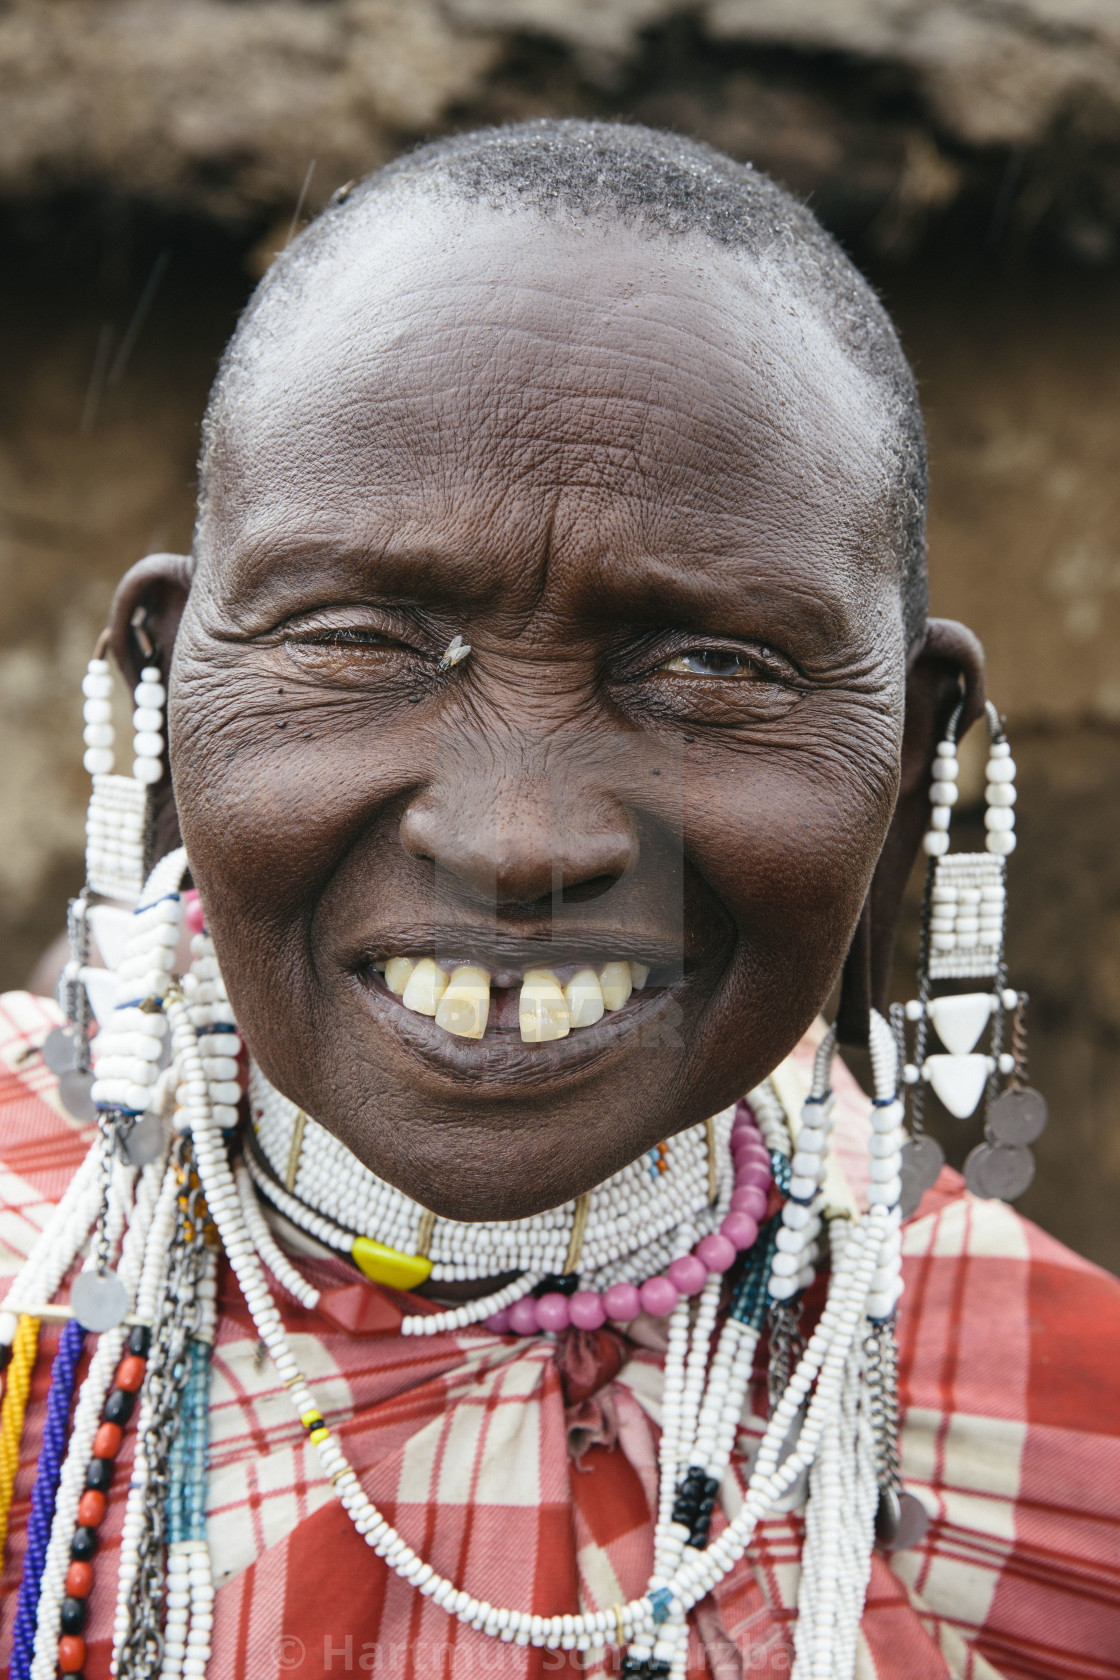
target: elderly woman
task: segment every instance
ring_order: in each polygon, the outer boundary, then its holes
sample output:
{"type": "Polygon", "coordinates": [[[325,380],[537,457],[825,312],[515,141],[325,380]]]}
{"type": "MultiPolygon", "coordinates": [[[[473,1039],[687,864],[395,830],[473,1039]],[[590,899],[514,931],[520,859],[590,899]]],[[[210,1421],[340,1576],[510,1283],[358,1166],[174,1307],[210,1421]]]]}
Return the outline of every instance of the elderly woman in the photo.
{"type": "MultiPolygon", "coordinates": [[[[350,189],[275,263],[237,327],[206,415],[195,552],[140,562],[113,606],[112,650],[139,702],[135,776],[112,776],[105,661],[86,677],[91,805],[89,890],[74,908],[69,1080],[85,1078],[78,981],[104,989],[84,947],[92,930],[116,979],[94,1050],[99,1142],[60,1114],[33,1047],[57,1017],[51,1005],[8,999],[10,1099],[1,1136],[11,1246],[31,1255],[11,1288],[0,1491],[8,1496],[9,1674],[478,1676],[583,1673],[917,1677],[1117,1674],[1115,1378],[1096,1348],[1119,1315],[1117,1286],[945,1172],[900,1240],[897,1041],[878,1014],[900,893],[929,817],[931,767],[983,708],[980,649],[969,631],[926,614],[923,439],[913,379],[878,300],[808,213],[762,177],[691,143],[633,128],[562,122],[474,134],[427,147],[350,189]],[[817,1017],[844,970],[840,1028],[873,1046],[877,1105],[872,1120],[817,1017]],[[895,1321],[902,1362],[904,1492],[893,1429],[895,1321]],[[63,1321],[50,1378],[34,1337],[63,1321]]],[[[948,794],[926,849],[943,852],[948,794]]]]}

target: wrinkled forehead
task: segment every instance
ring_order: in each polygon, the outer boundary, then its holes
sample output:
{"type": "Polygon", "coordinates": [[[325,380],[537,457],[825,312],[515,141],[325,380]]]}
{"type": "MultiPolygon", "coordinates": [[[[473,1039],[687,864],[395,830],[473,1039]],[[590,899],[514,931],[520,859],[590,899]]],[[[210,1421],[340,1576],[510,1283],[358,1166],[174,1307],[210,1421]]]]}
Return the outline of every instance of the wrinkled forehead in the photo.
{"type": "Polygon", "coordinates": [[[814,531],[833,555],[898,564],[887,552],[882,406],[866,374],[852,364],[825,319],[777,266],[722,250],[699,236],[651,235],[638,228],[443,202],[416,192],[405,203],[356,207],[353,226],[340,217],[315,246],[282,260],[241,334],[211,425],[201,551],[211,561],[264,525],[274,531],[314,517],[322,533],[452,515],[465,500],[491,502],[496,521],[513,506],[555,497],[597,522],[627,521],[660,531],[703,515],[709,526],[746,517],[814,531]]]}

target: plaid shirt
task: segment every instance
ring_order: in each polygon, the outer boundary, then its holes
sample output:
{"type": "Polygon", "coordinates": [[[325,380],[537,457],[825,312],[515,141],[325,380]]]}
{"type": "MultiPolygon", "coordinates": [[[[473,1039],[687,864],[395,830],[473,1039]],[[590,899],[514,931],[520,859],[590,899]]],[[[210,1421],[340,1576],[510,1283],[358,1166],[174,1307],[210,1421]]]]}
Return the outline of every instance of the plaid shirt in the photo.
{"type": "MultiPolygon", "coordinates": [[[[903,1476],[936,1515],[923,1546],[887,1559],[875,1553],[856,1669],[858,1680],[1104,1680],[1120,1671],[1120,1282],[1072,1254],[1001,1203],[974,1200],[948,1169],[904,1231],[905,1284],[899,1320],[903,1476]]],[[[546,1614],[605,1608],[641,1594],[651,1569],[663,1326],[639,1320],[621,1370],[595,1397],[567,1409],[553,1343],[474,1331],[421,1339],[346,1335],[289,1301],[282,1308],[296,1355],[367,1492],[422,1556],[477,1597],[546,1614]]],[[[236,1285],[223,1265],[219,1328],[213,1363],[209,1535],[219,1588],[209,1680],[370,1673],[399,1680],[537,1680],[556,1673],[612,1674],[618,1664],[496,1642],[459,1624],[396,1578],[359,1538],[336,1501],[256,1335],[236,1285]]],[[[62,1114],[51,1076],[33,1049],[59,1017],[53,1004],[20,993],[0,999],[0,1287],[6,1287],[88,1145],[90,1131],[62,1114]]],[[[689,1680],[788,1675],[802,1522],[794,1513],[764,1523],[744,1560],[694,1614],[689,1680]]],[[[30,1397],[0,1592],[0,1666],[6,1664],[56,1328],[44,1326],[30,1397]]],[[[88,1628],[87,1680],[105,1680],[132,1432],[128,1433],[101,1534],[88,1628]]],[[[841,1068],[836,1153],[859,1199],[868,1104],[841,1068]]],[[[721,1504],[733,1515],[764,1420],[765,1373],[760,1363],[721,1504]]],[[[793,1056],[793,1073],[807,1086],[813,1033],[793,1056]]],[[[321,1284],[342,1274],[327,1262],[311,1266],[321,1284]]]]}

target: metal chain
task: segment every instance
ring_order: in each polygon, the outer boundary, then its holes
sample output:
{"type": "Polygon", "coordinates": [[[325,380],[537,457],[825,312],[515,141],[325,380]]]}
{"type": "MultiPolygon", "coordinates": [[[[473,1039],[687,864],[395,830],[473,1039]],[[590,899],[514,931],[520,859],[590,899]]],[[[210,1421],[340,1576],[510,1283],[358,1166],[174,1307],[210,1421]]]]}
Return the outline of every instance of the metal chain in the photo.
{"type": "Polygon", "coordinates": [[[771,1410],[776,1407],[788,1385],[790,1377],[805,1350],[806,1343],[800,1329],[801,1306],[786,1302],[772,1301],[769,1308],[770,1352],[768,1378],[769,1401],[771,1410]]]}
{"type": "MultiPolygon", "coordinates": [[[[924,1064],[928,1031],[926,1007],[930,998],[929,960],[931,945],[930,921],[932,910],[932,895],[937,860],[931,856],[927,865],[920,920],[918,979],[918,1000],[923,1007],[916,1026],[913,1062],[920,1070],[924,1064]]],[[[916,1137],[923,1134],[924,1087],[920,1078],[910,1090],[911,1133],[916,1137]]]]}
{"type": "Polygon", "coordinates": [[[893,1322],[872,1324],[863,1342],[864,1378],[873,1433],[877,1480],[880,1489],[901,1490],[901,1480],[898,1447],[897,1350],[893,1322]]]}
{"type": "Polygon", "coordinates": [[[117,1116],[115,1110],[100,1113],[97,1121],[99,1134],[98,1148],[100,1153],[99,1168],[101,1183],[101,1196],[91,1246],[98,1275],[104,1277],[109,1269],[110,1242],[109,1233],[109,1206],[114,1157],[117,1143],[117,1116]]]}
{"type": "Polygon", "coordinates": [[[205,1264],[208,1217],[188,1134],[178,1135],[170,1156],[179,1178],[178,1214],[171,1244],[167,1274],[153,1335],[143,1396],[147,1414],[141,1442],[146,1466],[146,1475],[136,1578],[130,1605],[129,1625],[120,1650],[117,1680],[155,1680],[162,1663],[162,1623],[168,1491],[172,1456],[191,1370],[191,1342],[198,1325],[197,1287],[205,1264]]]}
{"type": "Polygon", "coordinates": [[[89,1074],[92,1064],[89,1030],[92,1018],[91,1007],[84,983],[80,977],[80,970],[88,965],[90,953],[90,936],[88,920],[88,889],[83,888],[83,892],[69,903],[67,915],[67,932],[71,955],[59,984],[59,998],[74,1045],[76,1071],[89,1074]]]}
{"type": "Polygon", "coordinates": [[[1018,1089],[1025,1085],[1028,1079],[1028,1062],[1026,1012],[1029,996],[1026,992],[1020,990],[1014,1013],[1011,1034],[1011,1052],[1014,1058],[1015,1065],[1008,1081],[1009,1088],[1018,1089]]]}

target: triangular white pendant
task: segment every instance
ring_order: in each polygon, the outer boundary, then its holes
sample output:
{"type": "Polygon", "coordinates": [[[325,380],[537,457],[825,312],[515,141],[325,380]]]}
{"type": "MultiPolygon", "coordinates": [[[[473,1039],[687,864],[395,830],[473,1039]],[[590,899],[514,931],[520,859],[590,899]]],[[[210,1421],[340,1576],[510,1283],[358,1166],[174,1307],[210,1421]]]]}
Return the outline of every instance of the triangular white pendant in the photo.
{"type": "Polygon", "coordinates": [[[926,1058],[923,1071],[933,1089],[946,1108],[959,1120],[972,1115],[977,1106],[989,1075],[991,1063],[985,1054],[975,1053],[966,1055],[936,1054],[926,1058]]]}
{"type": "Polygon", "coordinates": [[[992,1007],[992,997],[985,992],[935,998],[927,1003],[927,1011],[944,1046],[955,1055],[964,1055],[972,1050],[989,1019],[992,1007]]]}
{"type": "Polygon", "coordinates": [[[102,961],[108,969],[117,969],[124,959],[129,937],[134,921],[134,912],[111,905],[96,905],[87,910],[87,918],[102,961]]]}
{"type": "Polygon", "coordinates": [[[117,974],[111,969],[100,969],[84,967],[80,971],[80,977],[85,987],[89,1002],[99,1026],[105,1026],[111,1018],[115,1010],[119,982],[117,974]]]}

